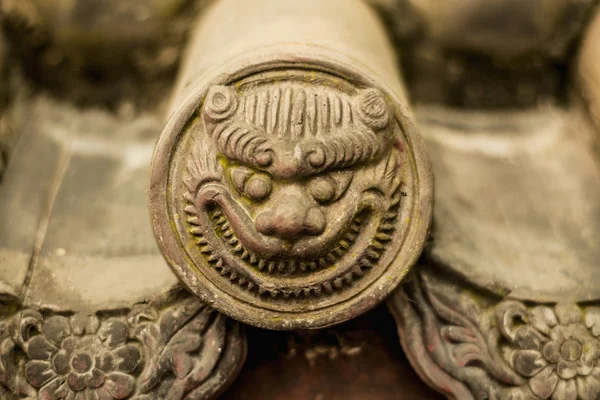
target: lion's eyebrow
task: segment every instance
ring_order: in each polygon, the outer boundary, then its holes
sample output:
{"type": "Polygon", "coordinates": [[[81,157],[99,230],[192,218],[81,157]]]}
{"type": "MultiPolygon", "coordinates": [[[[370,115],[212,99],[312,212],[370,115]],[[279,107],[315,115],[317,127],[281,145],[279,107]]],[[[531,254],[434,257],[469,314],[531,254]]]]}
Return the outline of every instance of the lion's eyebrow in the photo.
{"type": "Polygon", "coordinates": [[[306,149],[305,156],[311,169],[317,172],[349,167],[378,159],[390,145],[392,136],[388,127],[388,113],[387,104],[378,90],[367,89],[354,96],[341,92],[326,92],[297,84],[283,87],[262,88],[242,96],[227,87],[217,86],[212,89],[216,95],[221,94],[226,100],[226,106],[220,105],[218,109],[213,110],[216,106],[207,100],[208,108],[204,115],[208,134],[213,138],[218,150],[229,158],[261,168],[268,166],[273,160],[269,154],[283,143],[299,144],[306,149]]]}
{"type": "Polygon", "coordinates": [[[379,159],[384,152],[388,149],[391,142],[389,135],[383,135],[365,127],[356,126],[338,133],[312,141],[310,145],[317,149],[321,149],[323,156],[323,162],[319,165],[312,165],[317,169],[322,171],[350,167],[359,164],[365,163],[379,159]]]}
{"type": "MultiPolygon", "coordinates": [[[[304,154],[320,152],[322,159],[318,164],[312,164],[315,170],[325,171],[348,167],[376,160],[386,151],[390,144],[389,135],[383,135],[365,127],[353,126],[337,132],[333,132],[329,135],[318,138],[305,139],[301,141],[301,146],[305,149],[304,154]]],[[[270,137],[260,130],[240,121],[234,120],[221,122],[212,129],[211,134],[219,151],[229,158],[260,168],[264,167],[257,162],[257,155],[266,151],[273,150],[277,144],[286,141],[292,142],[289,138],[281,139],[270,137]]]]}
{"type": "Polygon", "coordinates": [[[270,147],[268,138],[257,129],[244,122],[233,120],[229,120],[216,125],[209,133],[214,139],[218,149],[229,158],[242,162],[258,166],[256,162],[256,157],[259,152],[263,152],[270,147]]]}

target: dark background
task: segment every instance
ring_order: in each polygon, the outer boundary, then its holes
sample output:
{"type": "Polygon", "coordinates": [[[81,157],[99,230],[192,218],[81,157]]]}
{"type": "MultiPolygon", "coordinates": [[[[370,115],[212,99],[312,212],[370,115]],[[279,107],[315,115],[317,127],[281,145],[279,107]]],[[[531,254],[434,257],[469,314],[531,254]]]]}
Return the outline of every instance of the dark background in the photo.
{"type": "Polygon", "coordinates": [[[239,377],[221,398],[225,400],[252,400],[256,399],[283,400],[319,400],[334,399],[353,400],[373,399],[440,400],[444,398],[427,387],[412,369],[401,348],[395,324],[385,305],[381,305],[372,311],[353,320],[328,329],[315,331],[287,332],[271,331],[248,327],[246,331],[248,336],[248,357],[239,377]]]}

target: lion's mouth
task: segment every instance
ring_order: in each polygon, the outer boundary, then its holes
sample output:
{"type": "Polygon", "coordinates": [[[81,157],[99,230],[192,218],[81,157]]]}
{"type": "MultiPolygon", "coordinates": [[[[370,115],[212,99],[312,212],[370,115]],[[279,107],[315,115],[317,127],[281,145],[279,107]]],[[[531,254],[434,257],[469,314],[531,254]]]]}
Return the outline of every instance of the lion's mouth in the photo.
{"type": "Polygon", "coordinates": [[[227,245],[232,253],[241,260],[250,266],[267,273],[289,275],[329,268],[335,266],[353,247],[360,235],[363,227],[369,217],[369,211],[359,212],[342,232],[336,236],[340,237],[329,250],[323,254],[312,257],[289,257],[279,253],[276,257],[265,257],[259,255],[247,247],[234,231],[225,213],[218,208],[211,212],[211,221],[215,231],[227,245]]]}
{"type": "Polygon", "coordinates": [[[260,296],[268,292],[272,297],[285,296],[305,297],[318,296],[352,286],[356,280],[362,278],[366,272],[377,265],[392,237],[400,201],[399,189],[388,200],[365,194],[353,211],[349,210],[345,225],[341,224],[327,234],[296,242],[303,245],[294,251],[293,247],[279,253],[282,242],[257,234],[248,215],[240,212],[230,195],[222,186],[210,185],[198,194],[196,204],[186,208],[191,226],[190,232],[196,237],[195,241],[210,266],[233,283],[251,292],[257,291],[260,296]],[[314,243],[321,243],[329,251],[322,251],[316,258],[311,258],[317,248],[314,243]],[[265,253],[258,255],[263,248],[265,253]]]}

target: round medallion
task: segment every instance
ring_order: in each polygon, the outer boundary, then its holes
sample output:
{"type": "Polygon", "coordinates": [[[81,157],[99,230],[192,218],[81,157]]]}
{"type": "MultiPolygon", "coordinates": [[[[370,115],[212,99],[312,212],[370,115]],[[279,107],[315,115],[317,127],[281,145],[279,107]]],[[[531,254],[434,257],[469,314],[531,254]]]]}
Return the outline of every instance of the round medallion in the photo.
{"type": "Polygon", "coordinates": [[[286,68],[267,68],[226,79],[203,82],[197,94],[188,97],[172,117],[160,140],[155,155],[150,196],[153,225],[162,250],[174,270],[193,292],[217,309],[243,322],[271,329],[318,328],[347,320],[376,305],[398,284],[421,252],[430,222],[432,183],[428,160],[413,126],[391,93],[356,74],[336,73],[316,65],[309,69],[290,66],[286,68]]]}

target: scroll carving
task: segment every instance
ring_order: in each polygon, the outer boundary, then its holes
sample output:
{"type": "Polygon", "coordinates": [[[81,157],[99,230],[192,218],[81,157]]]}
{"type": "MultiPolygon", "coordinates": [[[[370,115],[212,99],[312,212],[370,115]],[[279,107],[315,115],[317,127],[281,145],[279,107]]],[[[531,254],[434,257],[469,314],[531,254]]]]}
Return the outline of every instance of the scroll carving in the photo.
{"type": "Polygon", "coordinates": [[[425,381],[449,398],[464,399],[579,399],[583,400],[596,399],[600,396],[600,307],[588,304],[531,304],[510,300],[492,300],[481,297],[475,292],[461,287],[454,281],[450,283],[426,271],[415,276],[411,282],[395,293],[389,304],[399,325],[403,346],[413,365],[425,381]]]}

